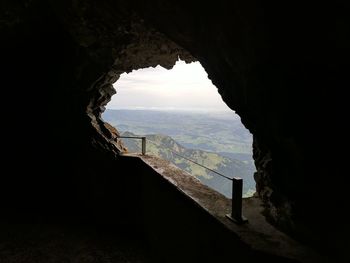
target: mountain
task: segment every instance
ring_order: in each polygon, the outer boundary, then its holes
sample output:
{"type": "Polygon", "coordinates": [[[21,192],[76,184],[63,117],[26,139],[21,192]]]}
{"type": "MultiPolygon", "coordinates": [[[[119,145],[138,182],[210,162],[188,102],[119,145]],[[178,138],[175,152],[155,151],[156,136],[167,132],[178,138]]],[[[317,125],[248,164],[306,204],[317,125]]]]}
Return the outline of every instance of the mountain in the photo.
{"type": "MultiPolygon", "coordinates": [[[[152,110],[115,110],[107,109],[103,114],[103,119],[113,125],[121,132],[130,132],[141,135],[149,134],[147,146],[148,152],[165,159],[169,160],[180,168],[185,170],[198,178],[205,184],[213,188],[229,197],[231,196],[231,183],[226,179],[219,176],[181,158],[172,153],[168,148],[181,153],[186,157],[194,160],[229,177],[238,176],[244,179],[244,194],[255,192],[255,183],[253,177],[255,170],[254,162],[252,158],[252,136],[246,128],[242,124],[238,115],[233,112],[201,112],[152,110]],[[158,147],[153,143],[151,141],[157,143],[158,147]]],[[[134,140],[126,140],[126,144],[131,152],[140,151],[138,149],[139,145],[135,144],[134,140]]]]}
{"type": "Polygon", "coordinates": [[[107,109],[103,114],[103,119],[119,129],[119,131],[130,131],[136,134],[166,134],[187,148],[198,149],[218,153],[227,157],[242,160],[252,161],[252,136],[246,128],[242,124],[238,115],[233,112],[224,112],[220,113],[210,112],[205,113],[178,111],[131,110],[113,110],[107,109]]]}
{"type": "MultiPolygon", "coordinates": [[[[255,169],[253,164],[249,162],[232,159],[216,153],[196,149],[188,149],[177,142],[172,138],[170,136],[158,134],[153,134],[151,135],[146,135],[147,141],[147,154],[151,154],[167,160],[192,175],[196,177],[203,183],[223,194],[228,197],[231,197],[231,184],[227,179],[223,178],[216,174],[181,157],[179,155],[183,156],[231,178],[234,176],[242,177],[244,183],[243,192],[243,196],[248,196],[255,192],[255,184],[253,176],[255,169]]],[[[122,139],[129,152],[140,152],[141,144],[140,140],[130,139],[122,139]]],[[[136,136],[134,133],[128,132],[124,132],[121,136],[136,136]]]]}

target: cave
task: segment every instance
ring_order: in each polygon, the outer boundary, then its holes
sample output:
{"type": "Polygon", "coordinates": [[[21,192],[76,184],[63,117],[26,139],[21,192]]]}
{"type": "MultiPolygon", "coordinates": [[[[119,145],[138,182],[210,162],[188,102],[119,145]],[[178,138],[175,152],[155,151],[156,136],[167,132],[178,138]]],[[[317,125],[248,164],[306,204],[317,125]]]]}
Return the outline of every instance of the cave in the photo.
{"type": "Polygon", "coordinates": [[[252,153],[252,136],[242,123],[238,115],[233,112],[222,100],[216,88],[208,78],[204,69],[198,61],[189,63],[177,59],[173,68],[169,70],[159,66],[136,70],[121,75],[117,82],[112,85],[117,92],[111,99],[102,115],[102,119],[117,129],[121,133],[119,138],[126,148],[128,153],[142,153],[142,143],[140,137],[145,136],[145,151],[148,155],[152,155],[166,160],[199,180],[205,185],[232,199],[232,186],[229,180],[234,177],[240,177],[243,181],[243,197],[251,197],[255,192],[255,182],[253,176],[255,169],[252,153]]]}
{"type": "MultiPolygon", "coordinates": [[[[185,233],[191,228],[180,230],[168,221],[179,219],[183,214],[170,218],[160,214],[144,218],[146,198],[128,193],[131,185],[143,186],[133,175],[153,174],[154,169],[139,159],[120,156],[123,146],[116,139],[120,133],[101,119],[101,114],[114,92],[112,85],[122,73],[145,67],[160,65],[171,69],[178,57],[188,62],[198,60],[204,67],[226,104],[240,116],[243,123],[253,135],[253,155],[257,171],[254,176],[258,195],[246,203],[261,203],[259,214],[279,234],[272,239],[254,236],[248,223],[243,227],[232,226],[230,234],[203,211],[186,210],[189,217],[197,220],[202,218],[208,233],[190,241],[204,241],[200,245],[211,247],[199,260],[213,259],[223,260],[228,254],[218,255],[219,247],[213,243],[213,236],[223,241],[232,240],[224,247],[235,255],[237,261],[266,259],[275,262],[348,262],[349,236],[350,232],[345,165],[346,133],[345,87],[349,86],[348,70],[349,52],[349,4],[340,1],[324,4],[245,1],[208,1],[199,3],[184,1],[86,1],[24,0],[16,2],[5,0],[0,4],[2,120],[2,167],[0,187],[1,220],[0,243],[13,236],[4,234],[11,230],[21,231],[20,225],[73,224],[110,227],[120,226],[135,232],[146,229],[151,233],[150,245],[181,240],[173,235],[185,233]],[[159,240],[161,229],[168,231],[168,240],[159,240]],[[293,254],[283,245],[290,242],[294,241],[293,254]],[[255,238],[262,238],[267,241],[263,249],[255,238]],[[314,250],[315,256],[304,254],[306,249],[314,250]]],[[[170,190],[160,197],[178,204],[188,204],[188,200],[178,194],[173,187],[151,176],[151,180],[141,180],[144,185],[170,190]]],[[[182,247],[175,252],[164,250],[159,262],[174,262],[180,258],[196,259],[199,244],[190,248],[182,247]]]]}

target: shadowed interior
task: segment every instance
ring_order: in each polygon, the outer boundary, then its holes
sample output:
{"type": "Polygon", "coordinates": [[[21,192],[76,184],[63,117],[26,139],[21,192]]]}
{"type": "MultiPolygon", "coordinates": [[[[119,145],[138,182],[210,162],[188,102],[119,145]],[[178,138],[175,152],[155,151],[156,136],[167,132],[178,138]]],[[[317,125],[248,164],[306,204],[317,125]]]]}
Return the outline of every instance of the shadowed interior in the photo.
{"type": "Polygon", "coordinates": [[[345,87],[350,86],[347,74],[349,55],[349,5],[341,2],[315,5],[295,2],[293,6],[275,1],[206,1],[199,4],[187,1],[110,1],[53,1],[27,0],[16,2],[6,0],[1,3],[0,12],[2,83],[2,168],[0,189],[2,222],[63,222],[84,221],[95,224],[131,224],[142,229],[142,223],[132,217],[130,211],[137,195],[129,195],[128,163],[118,155],[123,146],[114,141],[118,132],[102,121],[101,114],[114,91],[112,85],[123,72],[156,65],[171,68],[179,56],[186,61],[200,61],[227,105],[239,114],[243,123],[254,136],[254,157],[257,170],[255,177],[258,195],[265,207],[264,214],[269,222],[301,242],[316,249],[334,260],[348,261],[349,216],[344,212],[348,206],[348,201],[344,155],[339,154],[345,147],[346,134],[345,87]]]}

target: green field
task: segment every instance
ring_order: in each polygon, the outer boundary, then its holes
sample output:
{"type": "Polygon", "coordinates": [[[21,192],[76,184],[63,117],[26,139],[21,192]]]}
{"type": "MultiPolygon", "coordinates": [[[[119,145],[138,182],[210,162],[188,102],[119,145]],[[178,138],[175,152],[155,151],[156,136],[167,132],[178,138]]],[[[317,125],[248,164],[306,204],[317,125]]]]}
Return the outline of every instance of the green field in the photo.
{"type": "Polygon", "coordinates": [[[238,116],[234,113],[212,114],[206,114],[185,112],[140,110],[108,110],[102,115],[105,120],[114,126],[120,131],[129,131],[138,134],[162,134],[170,136],[178,142],[189,148],[198,149],[220,153],[252,155],[252,137],[248,130],[242,124],[238,116]]]}
{"type": "MultiPolygon", "coordinates": [[[[255,190],[255,183],[253,177],[255,171],[255,167],[252,158],[252,137],[248,130],[245,129],[237,115],[227,113],[223,115],[182,112],[149,111],[133,110],[107,110],[103,115],[103,119],[113,125],[121,132],[125,132],[130,135],[146,135],[148,140],[147,147],[148,154],[152,154],[168,160],[180,168],[188,172],[199,179],[204,183],[229,197],[231,194],[231,183],[225,179],[218,176],[199,166],[185,160],[173,154],[173,150],[209,168],[217,171],[229,177],[238,176],[244,178],[244,195],[251,195],[255,190]]],[[[124,140],[124,141],[130,152],[140,152],[140,142],[132,140],[124,140]]]]}

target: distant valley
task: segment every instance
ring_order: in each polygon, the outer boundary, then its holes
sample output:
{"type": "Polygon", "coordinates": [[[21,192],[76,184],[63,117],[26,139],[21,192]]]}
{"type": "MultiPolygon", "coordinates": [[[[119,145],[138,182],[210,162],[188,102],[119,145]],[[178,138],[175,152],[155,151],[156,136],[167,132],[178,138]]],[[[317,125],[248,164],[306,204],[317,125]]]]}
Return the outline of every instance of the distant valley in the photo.
{"type": "MultiPolygon", "coordinates": [[[[148,141],[147,146],[147,152],[169,161],[180,168],[188,172],[210,187],[229,197],[231,196],[231,184],[228,180],[217,175],[172,153],[177,152],[182,155],[229,177],[238,176],[244,179],[244,196],[250,196],[255,190],[255,183],[253,177],[255,171],[255,167],[252,158],[252,139],[250,134],[241,123],[239,118],[233,113],[218,114],[214,113],[206,114],[199,113],[179,112],[153,111],[145,110],[107,110],[103,115],[103,119],[113,125],[126,136],[141,135],[146,135],[148,141]]],[[[124,142],[130,152],[140,152],[140,141],[129,139],[124,139],[124,142]]]]}

